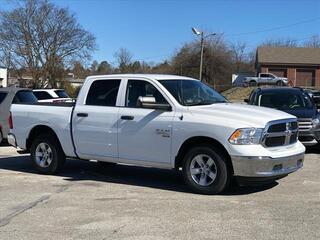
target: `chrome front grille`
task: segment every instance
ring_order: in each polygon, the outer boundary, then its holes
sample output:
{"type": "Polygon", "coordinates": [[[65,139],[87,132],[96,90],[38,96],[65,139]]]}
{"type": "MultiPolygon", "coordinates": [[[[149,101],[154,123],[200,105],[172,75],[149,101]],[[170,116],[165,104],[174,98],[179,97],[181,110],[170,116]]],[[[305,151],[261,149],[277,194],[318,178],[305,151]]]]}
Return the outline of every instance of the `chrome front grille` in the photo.
{"type": "Polygon", "coordinates": [[[262,144],[267,147],[273,147],[289,145],[294,143],[297,142],[298,136],[298,122],[294,119],[290,119],[286,120],[274,121],[268,123],[266,127],[263,135],[262,144]]]}
{"type": "Polygon", "coordinates": [[[298,121],[299,127],[299,131],[310,131],[312,128],[312,119],[310,118],[299,118],[298,121]]]}

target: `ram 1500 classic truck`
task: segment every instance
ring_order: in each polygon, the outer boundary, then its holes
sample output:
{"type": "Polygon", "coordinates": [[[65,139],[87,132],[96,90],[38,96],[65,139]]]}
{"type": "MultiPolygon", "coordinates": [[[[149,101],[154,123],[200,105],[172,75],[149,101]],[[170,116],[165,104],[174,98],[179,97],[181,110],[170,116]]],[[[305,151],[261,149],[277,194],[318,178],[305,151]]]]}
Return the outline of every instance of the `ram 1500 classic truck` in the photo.
{"type": "Polygon", "coordinates": [[[258,77],[246,77],[244,83],[245,84],[251,86],[251,87],[261,85],[271,85],[284,86],[288,85],[288,79],[284,77],[278,77],[271,73],[259,73],[258,77]]]}
{"type": "Polygon", "coordinates": [[[224,190],[232,178],[249,181],[262,181],[279,179],[301,168],[303,164],[305,148],[298,140],[298,125],[295,117],[281,111],[253,106],[229,103],[225,98],[200,81],[187,77],[164,75],[126,74],[128,75],[117,75],[93,76],[87,78],[80,92],[75,105],[68,103],[50,105],[42,103],[32,104],[14,104],[11,109],[10,125],[11,129],[8,139],[11,144],[31,152],[31,159],[35,168],[42,173],[49,174],[56,173],[62,166],[66,158],[91,160],[92,159],[102,162],[119,163],[180,170],[186,183],[196,192],[206,194],[215,194],[224,190]]]}

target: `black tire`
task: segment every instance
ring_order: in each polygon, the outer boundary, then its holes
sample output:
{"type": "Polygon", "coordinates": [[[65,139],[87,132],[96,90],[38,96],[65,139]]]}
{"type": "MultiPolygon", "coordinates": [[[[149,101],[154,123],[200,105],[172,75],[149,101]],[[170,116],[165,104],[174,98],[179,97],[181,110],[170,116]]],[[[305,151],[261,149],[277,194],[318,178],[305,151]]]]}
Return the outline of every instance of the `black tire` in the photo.
{"type": "Polygon", "coordinates": [[[256,87],[258,85],[256,81],[250,81],[249,84],[250,87],[256,87]]]}
{"type": "Polygon", "coordinates": [[[278,86],[284,86],[284,83],[281,81],[277,81],[276,84],[278,86]]]}
{"type": "MultiPolygon", "coordinates": [[[[57,138],[56,137],[52,135],[47,134],[45,135],[40,135],[35,138],[32,143],[30,151],[31,153],[31,160],[34,167],[37,171],[43,174],[54,174],[58,172],[63,166],[65,162],[66,158],[66,157],[57,138]],[[50,164],[47,164],[47,166],[40,166],[39,161],[37,161],[36,152],[37,152],[37,148],[44,144],[47,145],[51,150],[51,160],[50,164]]],[[[43,161],[44,157],[42,157],[43,161]]]]}
{"type": "Polygon", "coordinates": [[[196,193],[212,195],[213,194],[218,194],[226,189],[230,181],[231,175],[230,177],[230,172],[226,163],[224,155],[218,151],[215,150],[210,146],[203,145],[205,146],[198,146],[194,147],[188,151],[183,160],[183,168],[182,170],[185,183],[196,193]],[[213,182],[206,186],[201,185],[195,181],[191,173],[190,167],[194,158],[200,155],[206,155],[210,157],[214,162],[216,170],[216,176],[213,182]]]}

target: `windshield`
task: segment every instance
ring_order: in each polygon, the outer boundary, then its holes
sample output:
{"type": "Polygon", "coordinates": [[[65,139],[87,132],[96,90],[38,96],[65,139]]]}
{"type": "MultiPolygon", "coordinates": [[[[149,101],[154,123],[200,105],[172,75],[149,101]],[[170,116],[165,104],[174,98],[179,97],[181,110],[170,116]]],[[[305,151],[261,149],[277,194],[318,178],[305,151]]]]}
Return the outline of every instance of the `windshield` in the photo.
{"type": "Polygon", "coordinates": [[[67,93],[63,90],[57,90],[53,91],[60,97],[58,98],[70,98],[67,93]]]}
{"type": "Polygon", "coordinates": [[[313,105],[308,94],[298,91],[292,91],[284,92],[282,91],[280,92],[264,93],[258,97],[258,105],[261,106],[267,107],[274,108],[281,110],[300,109],[307,108],[309,109],[313,107],[313,105]]]}
{"type": "Polygon", "coordinates": [[[208,105],[218,103],[227,102],[227,100],[221,95],[207,85],[199,81],[193,80],[160,80],[159,82],[165,87],[180,104],[185,106],[208,105]]]}

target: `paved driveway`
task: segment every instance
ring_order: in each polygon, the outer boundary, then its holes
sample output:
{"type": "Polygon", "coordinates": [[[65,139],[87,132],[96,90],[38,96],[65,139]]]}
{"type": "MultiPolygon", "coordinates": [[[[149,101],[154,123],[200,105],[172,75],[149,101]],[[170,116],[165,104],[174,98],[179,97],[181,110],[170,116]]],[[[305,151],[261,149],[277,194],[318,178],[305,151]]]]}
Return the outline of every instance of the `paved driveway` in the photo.
{"type": "Polygon", "coordinates": [[[255,188],[251,187],[231,189],[223,195],[213,196],[206,196],[189,193],[178,175],[171,171],[127,166],[118,166],[107,168],[100,168],[95,162],[75,161],[68,161],[64,169],[59,176],[47,176],[36,174],[33,170],[27,155],[17,155],[15,149],[2,146],[0,150],[0,239],[154,239],[316,239],[320,239],[320,151],[315,147],[309,151],[306,157],[304,169],[266,187],[255,188]]]}

